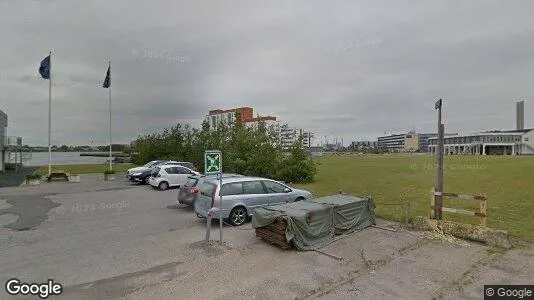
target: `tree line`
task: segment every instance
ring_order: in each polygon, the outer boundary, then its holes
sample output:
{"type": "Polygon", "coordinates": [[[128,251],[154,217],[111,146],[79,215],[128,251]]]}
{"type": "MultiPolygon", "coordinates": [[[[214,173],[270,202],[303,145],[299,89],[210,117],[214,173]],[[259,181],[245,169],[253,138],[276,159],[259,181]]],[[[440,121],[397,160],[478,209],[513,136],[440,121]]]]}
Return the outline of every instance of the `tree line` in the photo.
{"type": "Polygon", "coordinates": [[[238,123],[230,124],[221,123],[214,129],[210,129],[209,123],[203,122],[200,128],[194,128],[189,125],[179,124],[156,133],[141,136],[133,143],[132,156],[134,163],[143,164],[151,160],[164,159],[193,162],[203,173],[204,165],[204,150],[221,150],[222,156],[223,173],[236,173],[251,176],[260,176],[293,183],[312,182],[317,171],[314,161],[309,157],[307,152],[303,149],[301,141],[295,142],[290,152],[282,151],[279,135],[273,127],[260,122],[254,127],[244,126],[238,123]]]}

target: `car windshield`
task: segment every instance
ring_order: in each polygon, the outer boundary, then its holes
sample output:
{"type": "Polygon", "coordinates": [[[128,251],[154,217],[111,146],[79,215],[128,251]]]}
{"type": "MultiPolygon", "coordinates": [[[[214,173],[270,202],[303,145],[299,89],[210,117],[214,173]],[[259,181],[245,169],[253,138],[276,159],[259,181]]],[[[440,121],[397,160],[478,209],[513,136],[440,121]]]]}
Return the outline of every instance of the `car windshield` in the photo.
{"type": "Polygon", "coordinates": [[[152,161],[148,163],[143,166],[144,167],[148,168],[155,164],[155,163],[156,162],[152,161]]]}

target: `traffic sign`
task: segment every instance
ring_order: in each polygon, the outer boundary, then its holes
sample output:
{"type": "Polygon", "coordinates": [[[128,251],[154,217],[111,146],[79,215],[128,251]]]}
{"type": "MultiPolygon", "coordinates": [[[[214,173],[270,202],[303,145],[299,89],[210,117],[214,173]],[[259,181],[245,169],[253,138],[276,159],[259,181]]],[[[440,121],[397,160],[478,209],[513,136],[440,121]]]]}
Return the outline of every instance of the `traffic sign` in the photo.
{"type": "Polygon", "coordinates": [[[221,173],[222,171],[222,155],[221,151],[217,150],[206,150],[205,153],[204,157],[205,163],[204,173],[207,174],[214,174],[221,173]]]}

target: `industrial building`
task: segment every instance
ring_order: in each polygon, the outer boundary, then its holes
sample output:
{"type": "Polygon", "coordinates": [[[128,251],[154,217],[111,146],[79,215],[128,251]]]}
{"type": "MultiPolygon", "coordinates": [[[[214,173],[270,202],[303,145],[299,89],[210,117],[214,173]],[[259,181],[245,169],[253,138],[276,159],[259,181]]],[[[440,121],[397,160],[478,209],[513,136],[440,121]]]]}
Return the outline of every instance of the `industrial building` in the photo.
{"type": "Polygon", "coordinates": [[[5,171],[6,149],[5,145],[7,144],[7,114],[0,110],[0,172],[1,172],[5,171]]]}
{"type": "MultiPolygon", "coordinates": [[[[488,131],[450,137],[445,137],[443,146],[445,155],[534,155],[534,128],[528,129],[524,129],[524,101],[518,101],[516,108],[516,130],[498,130],[488,131]]],[[[433,154],[436,154],[437,144],[437,138],[433,137],[429,139],[428,151],[433,154]]]]}
{"type": "MultiPolygon", "coordinates": [[[[378,148],[392,152],[405,152],[424,151],[428,151],[429,138],[437,136],[435,133],[416,133],[415,130],[407,133],[397,134],[379,137],[377,142],[378,148]]],[[[444,136],[452,136],[457,134],[447,134],[444,136]]]]}
{"type": "MultiPolygon", "coordinates": [[[[533,129],[498,131],[492,131],[447,137],[444,138],[444,155],[530,155],[534,154],[534,127],[533,129]]],[[[429,153],[436,154],[437,145],[437,138],[430,138],[428,147],[429,153]]]]}

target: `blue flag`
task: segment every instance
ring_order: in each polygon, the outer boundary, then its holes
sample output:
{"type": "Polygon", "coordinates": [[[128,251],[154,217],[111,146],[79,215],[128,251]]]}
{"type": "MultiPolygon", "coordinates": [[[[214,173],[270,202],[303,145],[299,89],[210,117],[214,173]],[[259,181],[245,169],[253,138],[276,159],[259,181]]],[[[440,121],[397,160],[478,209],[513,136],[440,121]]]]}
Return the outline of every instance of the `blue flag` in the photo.
{"type": "Polygon", "coordinates": [[[48,56],[42,60],[39,68],[39,72],[43,79],[50,79],[50,74],[51,66],[50,55],[48,56]]]}
{"type": "Polygon", "coordinates": [[[106,77],[103,84],[103,88],[109,88],[111,84],[111,78],[110,69],[110,65],[108,68],[106,77]]]}

